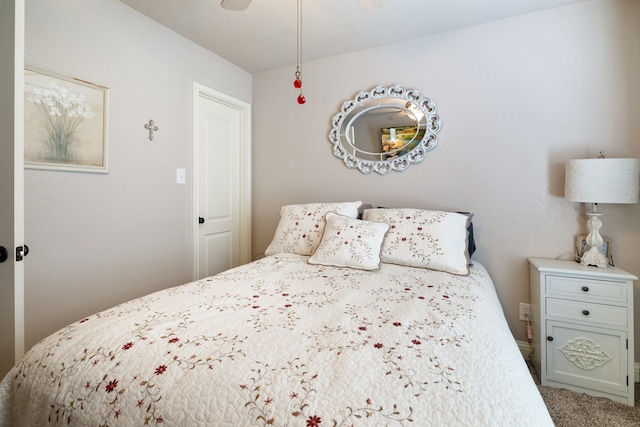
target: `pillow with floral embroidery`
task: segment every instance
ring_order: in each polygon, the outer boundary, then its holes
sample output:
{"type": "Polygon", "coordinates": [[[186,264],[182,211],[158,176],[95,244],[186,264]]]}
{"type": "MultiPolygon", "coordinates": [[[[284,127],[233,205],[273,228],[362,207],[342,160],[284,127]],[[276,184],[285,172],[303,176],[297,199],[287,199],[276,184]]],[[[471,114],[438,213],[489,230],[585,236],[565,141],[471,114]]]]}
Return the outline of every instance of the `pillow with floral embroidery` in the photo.
{"type": "Polygon", "coordinates": [[[367,209],[363,215],[363,220],[385,222],[389,224],[390,228],[385,237],[382,248],[381,257],[382,262],[432,269],[462,275],[469,274],[469,260],[467,248],[468,242],[468,234],[467,229],[469,217],[463,214],[448,212],[413,209],[367,209]]]}
{"type": "Polygon", "coordinates": [[[357,217],[361,201],[355,202],[325,203],[317,203],[290,205],[283,206],[280,211],[280,219],[273,239],[264,254],[267,256],[279,253],[293,253],[301,255],[312,255],[315,251],[319,244],[325,228],[325,215],[329,212],[335,212],[353,218],[357,217]]]}
{"type": "Polygon", "coordinates": [[[380,268],[380,253],[385,234],[389,228],[387,223],[359,220],[329,212],[326,216],[326,226],[320,243],[314,254],[308,259],[307,263],[341,267],[346,267],[365,270],[374,270],[380,268]]]}

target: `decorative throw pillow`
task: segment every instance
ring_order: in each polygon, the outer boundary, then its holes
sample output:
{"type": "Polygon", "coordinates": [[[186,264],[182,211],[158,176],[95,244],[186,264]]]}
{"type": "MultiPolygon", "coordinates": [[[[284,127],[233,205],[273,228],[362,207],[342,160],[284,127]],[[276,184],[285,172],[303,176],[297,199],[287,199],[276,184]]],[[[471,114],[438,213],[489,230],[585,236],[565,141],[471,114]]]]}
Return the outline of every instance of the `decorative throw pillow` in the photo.
{"type": "Polygon", "coordinates": [[[355,219],[358,214],[358,208],[362,202],[327,203],[314,203],[283,206],[280,211],[280,220],[273,239],[265,252],[266,256],[278,253],[294,253],[302,255],[312,255],[319,244],[324,231],[326,212],[335,212],[355,219]]]}
{"type": "Polygon", "coordinates": [[[359,220],[329,212],[326,216],[326,226],[320,243],[314,254],[308,259],[308,263],[368,270],[374,270],[380,267],[380,253],[385,234],[390,226],[385,223],[359,220]]]}
{"type": "Polygon", "coordinates": [[[383,243],[381,255],[382,262],[432,269],[462,275],[469,274],[469,261],[467,247],[467,229],[469,217],[463,214],[447,212],[415,209],[369,209],[364,212],[363,220],[385,222],[391,225],[383,243]]]}

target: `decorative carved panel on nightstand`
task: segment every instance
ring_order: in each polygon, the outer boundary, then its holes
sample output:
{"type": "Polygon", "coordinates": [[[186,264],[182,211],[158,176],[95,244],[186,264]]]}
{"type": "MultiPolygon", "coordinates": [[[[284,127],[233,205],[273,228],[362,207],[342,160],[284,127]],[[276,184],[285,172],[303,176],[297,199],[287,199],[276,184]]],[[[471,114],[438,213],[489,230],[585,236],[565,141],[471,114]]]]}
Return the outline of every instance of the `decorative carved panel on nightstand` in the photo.
{"type": "Polygon", "coordinates": [[[559,347],[559,350],[572,362],[578,367],[584,370],[594,369],[603,365],[612,358],[603,351],[601,346],[597,345],[589,339],[582,337],[570,341],[559,347]]]}

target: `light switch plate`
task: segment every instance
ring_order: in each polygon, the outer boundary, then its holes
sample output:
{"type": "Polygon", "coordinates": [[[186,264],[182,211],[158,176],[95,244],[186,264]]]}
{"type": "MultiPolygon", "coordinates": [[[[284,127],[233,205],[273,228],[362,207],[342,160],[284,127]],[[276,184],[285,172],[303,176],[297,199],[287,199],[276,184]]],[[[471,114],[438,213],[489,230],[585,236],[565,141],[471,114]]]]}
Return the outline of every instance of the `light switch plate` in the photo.
{"type": "Polygon", "coordinates": [[[186,173],[184,168],[177,168],[176,173],[176,183],[179,184],[185,184],[186,182],[186,173]]]}

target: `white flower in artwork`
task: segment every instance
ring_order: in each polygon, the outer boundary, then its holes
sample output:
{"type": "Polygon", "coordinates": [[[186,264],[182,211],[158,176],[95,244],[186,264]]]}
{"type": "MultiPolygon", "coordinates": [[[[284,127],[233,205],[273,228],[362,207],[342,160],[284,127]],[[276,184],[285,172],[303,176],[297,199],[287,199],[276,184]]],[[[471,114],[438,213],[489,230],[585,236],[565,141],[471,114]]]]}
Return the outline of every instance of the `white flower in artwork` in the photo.
{"type": "Polygon", "coordinates": [[[46,88],[30,85],[25,86],[25,90],[28,94],[27,101],[35,104],[40,112],[41,120],[46,131],[46,138],[44,142],[48,151],[47,160],[58,162],[69,162],[74,160],[73,145],[77,129],[84,120],[93,118],[95,114],[91,106],[86,101],[84,95],[72,92],[65,88],[58,86],[53,80],[46,88]]]}

